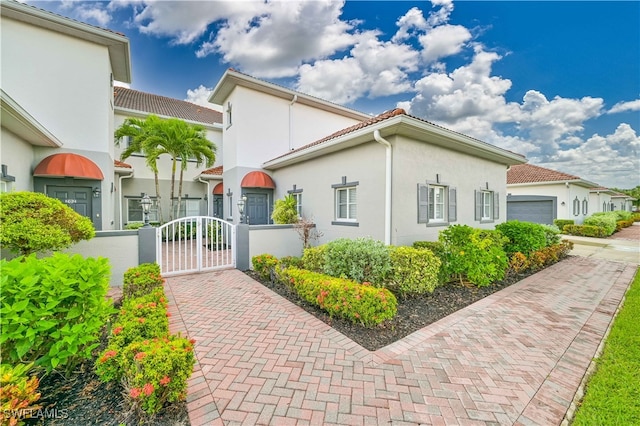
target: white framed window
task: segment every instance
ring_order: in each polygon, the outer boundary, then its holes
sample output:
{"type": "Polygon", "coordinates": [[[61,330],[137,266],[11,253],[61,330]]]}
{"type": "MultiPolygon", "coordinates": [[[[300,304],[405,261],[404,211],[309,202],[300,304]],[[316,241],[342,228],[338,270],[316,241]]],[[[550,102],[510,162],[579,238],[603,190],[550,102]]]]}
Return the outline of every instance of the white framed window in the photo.
{"type": "Polygon", "coordinates": [[[481,219],[484,220],[488,220],[492,219],[492,192],[486,191],[482,191],[482,214],[481,219]]]}
{"type": "Polygon", "coordinates": [[[296,200],[296,209],[299,216],[300,217],[302,217],[302,194],[300,191],[299,193],[295,193],[291,194],[296,200]]]}
{"type": "Polygon", "coordinates": [[[12,186],[12,182],[3,180],[1,181],[0,182],[0,193],[4,193],[11,192],[12,186]]]}
{"type": "Polygon", "coordinates": [[[586,216],[588,213],[588,201],[585,197],[582,202],[582,214],[586,216]]]}
{"type": "Polygon", "coordinates": [[[488,182],[485,189],[475,191],[475,220],[484,223],[492,222],[499,218],[499,193],[488,189],[488,182]]]}
{"type": "Polygon", "coordinates": [[[457,220],[456,193],[456,189],[447,185],[439,183],[418,184],[418,223],[425,223],[429,226],[441,226],[457,220]]]}
{"type": "Polygon", "coordinates": [[[342,188],[336,189],[336,220],[351,221],[357,221],[357,187],[348,187],[346,188],[342,188]]]}
{"type": "MultiPolygon", "coordinates": [[[[136,198],[126,198],[127,206],[127,222],[144,222],[144,215],[140,197],[136,198]]],[[[159,221],[158,212],[157,200],[155,198],[151,198],[152,203],[150,208],[149,215],[149,222],[155,222],[159,221]]]]}
{"type": "Polygon", "coordinates": [[[176,216],[177,218],[195,216],[200,216],[200,199],[182,199],[180,205],[175,207],[178,209],[176,216]]]}

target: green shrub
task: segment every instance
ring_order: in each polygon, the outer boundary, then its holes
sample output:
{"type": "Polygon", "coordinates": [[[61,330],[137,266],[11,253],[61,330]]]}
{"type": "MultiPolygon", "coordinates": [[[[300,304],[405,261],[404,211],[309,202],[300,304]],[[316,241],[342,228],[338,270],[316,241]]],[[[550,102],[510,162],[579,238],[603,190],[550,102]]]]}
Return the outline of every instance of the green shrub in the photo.
{"type": "Polygon", "coordinates": [[[24,414],[36,411],[42,407],[39,405],[34,405],[40,398],[41,394],[38,392],[39,382],[38,378],[34,376],[30,377],[28,375],[29,370],[33,367],[33,364],[20,364],[12,365],[3,363],[0,367],[0,421],[2,425],[21,425],[25,424],[22,420],[24,414]]]}
{"type": "Polygon", "coordinates": [[[26,192],[13,192],[0,194],[0,246],[14,252],[26,255],[31,253],[60,250],[68,247],[81,240],[88,240],[94,237],[95,231],[91,220],[77,213],[59,200],[49,197],[44,194],[24,191],[26,192]]]}
{"type": "Polygon", "coordinates": [[[325,261],[323,272],[328,275],[335,277],[347,278],[359,282],[370,282],[376,284],[380,284],[384,283],[391,269],[391,265],[388,248],[380,241],[375,240],[371,238],[362,238],[352,239],[342,238],[330,242],[326,244],[325,261]]]}
{"type": "Polygon", "coordinates": [[[123,281],[123,297],[126,298],[142,296],[150,293],[158,288],[162,288],[164,281],[161,275],[160,266],[156,263],[147,263],[132,267],[125,271],[123,281]]]}
{"type": "Polygon", "coordinates": [[[608,212],[604,213],[597,213],[587,218],[583,221],[583,225],[587,225],[600,227],[604,229],[606,233],[605,237],[606,236],[612,235],[616,229],[617,215],[613,212],[608,212]]]}
{"type": "Polygon", "coordinates": [[[630,226],[634,224],[633,220],[618,220],[616,223],[616,232],[620,231],[622,229],[630,226]]]}
{"type": "Polygon", "coordinates": [[[563,229],[563,233],[569,235],[590,237],[601,238],[608,236],[606,230],[603,228],[598,226],[584,225],[566,225],[563,229]]]}
{"type": "Polygon", "coordinates": [[[144,222],[130,222],[125,225],[124,229],[129,230],[137,230],[143,227],[144,226],[144,222]]]}
{"type": "Polygon", "coordinates": [[[126,347],[123,351],[121,359],[121,366],[123,373],[123,380],[125,384],[128,396],[133,406],[138,407],[148,414],[154,415],[167,403],[173,403],[186,399],[187,381],[192,373],[195,362],[193,351],[194,342],[181,337],[171,336],[134,342],[126,347]]]}
{"type": "Polygon", "coordinates": [[[304,263],[302,259],[303,258],[292,256],[286,256],[279,259],[279,263],[280,267],[284,268],[293,267],[300,269],[304,269],[304,263]]]}
{"type": "Polygon", "coordinates": [[[100,331],[109,315],[113,312],[112,303],[106,296],[109,285],[110,268],[107,258],[84,258],[78,255],[55,253],[51,257],[37,259],[34,254],[27,257],[18,257],[10,261],[0,260],[1,278],[0,307],[2,305],[0,345],[3,359],[12,362],[32,362],[48,371],[59,368],[71,372],[82,360],[91,358],[91,351],[99,345],[100,331]]]}
{"type": "Polygon", "coordinates": [[[615,213],[617,217],[617,220],[631,220],[633,219],[633,215],[631,212],[623,210],[617,210],[612,212],[613,213],[615,213]]]}
{"type": "Polygon", "coordinates": [[[541,224],[545,232],[546,242],[545,246],[548,247],[557,244],[561,243],[560,229],[555,225],[551,225],[541,224]]]}
{"type": "Polygon", "coordinates": [[[505,253],[509,256],[516,252],[520,252],[526,255],[534,251],[541,249],[547,245],[547,234],[545,228],[540,224],[529,222],[523,222],[515,220],[497,224],[496,229],[502,233],[509,240],[504,246],[505,253]]]}
{"type": "Polygon", "coordinates": [[[636,213],[632,213],[632,220],[635,222],[640,222],[640,213],[634,212],[636,213]]]}
{"type": "Polygon", "coordinates": [[[325,262],[326,245],[320,245],[320,246],[305,248],[303,254],[302,261],[305,269],[316,272],[322,272],[324,268],[325,262]]]}
{"type": "Polygon", "coordinates": [[[395,247],[390,250],[390,256],[392,268],[390,276],[386,286],[395,292],[403,296],[410,294],[415,294],[432,293],[438,285],[438,275],[441,265],[441,261],[428,249],[420,249],[409,247],[395,247]]]}
{"type": "Polygon", "coordinates": [[[466,225],[453,225],[440,232],[439,241],[443,243],[445,254],[445,267],[449,276],[457,277],[462,282],[465,278],[470,282],[478,286],[487,286],[504,278],[508,262],[503,246],[508,240],[498,231],[490,231],[472,228],[466,225]]]}
{"type": "Polygon", "coordinates": [[[441,266],[438,271],[438,283],[443,284],[449,281],[450,276],[445,266],[446,258],[445,254],[444,245],[439,241],[417,241],[413,243],[413,247],[419,249],[428,249],[441,261],[441,266]]]}
{"type": "Polygon", "coordinates": [[[575,221],[571,219],[554,219],[554,225],[558,227],[561,231],[563,229],[565,225],[574,225],[575,223],[575,221]]]}
{"type": "Polygon", "coordinates": [[[569,241],[564,240],[559,243],[549,246],[533,252],[529,256],[525,256],[523,253],[517,252],[512,255],[509,262],[509,266],[512,271],[516,273],[520,273],[531,270],[535,271],[541,269],[557,262],[565,258],[573,248],[573,243],[569,241]]]}
{"type": "Polygon", "coordinates": [[[289,194],[282,199],[275,200],[273,211],[271,217],[276,224],[293,224],[298,222],[297,201],[293,195],[289,194]]]}
{"type": "Polygon", "coordinates": [[[280,272],[282,279],[286,280],[295,289],[299,296],[308,302],[316,305],[328,312],[331,317],[336,316],[367,326],[379,324],[394,317],[397,312],[397,299],[388,289],[374,287],[369,284],[359,284],[348,279],[331,277],[326,275],[310,271],[292,268],[287,268],[280,272]]]}
{"type": "Polygon", "coordinates": [[[262,255],[257,255],[252,258],[252,263],[254,271],[258,274],[261,280],[266,281],[271,279],[271,274],[274,269],[278,264],[278,260],[275,256],[268,254],[260,254],[262,255]]]}

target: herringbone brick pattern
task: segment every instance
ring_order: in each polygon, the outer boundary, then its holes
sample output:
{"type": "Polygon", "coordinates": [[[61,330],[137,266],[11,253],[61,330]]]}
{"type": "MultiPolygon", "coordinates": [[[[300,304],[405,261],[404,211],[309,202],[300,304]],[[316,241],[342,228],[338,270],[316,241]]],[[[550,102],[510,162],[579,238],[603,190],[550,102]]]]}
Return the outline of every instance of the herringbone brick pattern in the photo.
{"type": "Polygon", "coordinates": [[[368,351],[293,304],[236,270],[170,278],[167,282],[172,331],[183,331],[196,340],[197,364],[189,385],[188,408],[192,425],[418,425],[551,425],[560,423],[637,267],[628,264],[576,257],[555,265],[376,352],[368,351]]]}

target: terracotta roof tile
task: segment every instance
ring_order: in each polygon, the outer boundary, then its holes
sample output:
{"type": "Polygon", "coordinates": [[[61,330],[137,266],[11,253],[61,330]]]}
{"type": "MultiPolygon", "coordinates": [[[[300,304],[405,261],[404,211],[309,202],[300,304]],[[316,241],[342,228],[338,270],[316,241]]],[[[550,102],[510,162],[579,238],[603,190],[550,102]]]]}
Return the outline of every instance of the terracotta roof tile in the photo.
{"type": "Polygon", "coordinates": [[[523,164],[511,166],[507,173],[507,184],[531,183],[540,182],[562,181],[575,180],[581,180],[580,177],[553,170],[530,164],[523,164]]]}
{"type": "Polygon", "coordinates": [[[132,168],[132,166],[130,164],[123,162],[119,160],[114,160],[114,166],[118,168],[132,168]]]}
{"type": "Polygon", "coordinates": [[[187,120],[207,124],[222,124],[222,114],[218,111],[188,102],[167,97],[116,86],[114,89],[114,101],[116,106],[123,108],[187,120]]]}
{"type": "Polygon", "coordinates": [[[210,168],[205,170],[201,172],[201,174],[210,175],[217,175],[222,176],[223,172],[223,166],[215,166],[217,167],[210,168]]]}

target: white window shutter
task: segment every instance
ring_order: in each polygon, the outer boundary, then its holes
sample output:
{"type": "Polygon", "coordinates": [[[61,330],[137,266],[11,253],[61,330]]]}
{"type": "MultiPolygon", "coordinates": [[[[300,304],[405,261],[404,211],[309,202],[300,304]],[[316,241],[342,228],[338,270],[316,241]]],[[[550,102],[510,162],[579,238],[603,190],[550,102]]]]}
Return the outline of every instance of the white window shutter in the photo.
{"type": "Polygon", "coordinates": [[[495,220],[499,219],[499,213],[500,209],[499,202],[499,194],[497,191],[493,193],[493,219],[495,220]]]}
{"type": "Polygon", "coordinates": [[[481,221],[482,217],[483,203],[483,196],[482,191],[476,191],[478,190],[474,191],[475,201],[475,220],[477,221],[481,221]]]}
{"type": "Polygon", "coordinates": [[[457,193],[456,188],[450,187],[448,197],[448,222],[457,222],[457,193]]]}
{"type": "Polygon", "coordinates": [[[418,223],[428,223],[428,189],[427,185],[417,184],[418,210],[418,223]]]}

